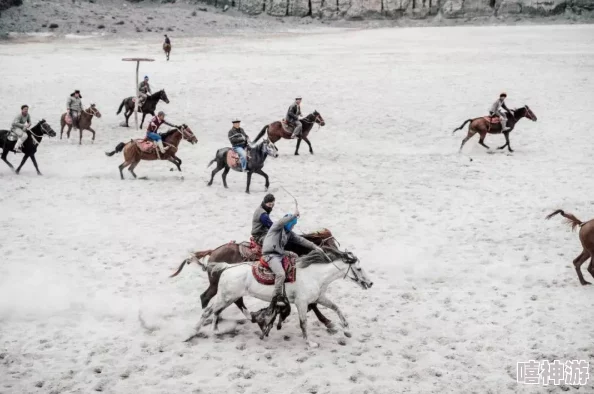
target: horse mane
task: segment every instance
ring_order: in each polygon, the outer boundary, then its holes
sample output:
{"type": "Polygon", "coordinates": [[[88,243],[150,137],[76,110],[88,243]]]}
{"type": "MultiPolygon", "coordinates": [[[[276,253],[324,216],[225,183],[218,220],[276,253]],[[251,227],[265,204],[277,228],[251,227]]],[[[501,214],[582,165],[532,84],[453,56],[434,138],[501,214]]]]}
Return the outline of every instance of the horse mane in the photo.
{"type": "Polygon", "coordinates": [[[161,92],[165,91],[162,89],[158,91],[157,91],[154,93],[148,96],[149,97],[156,97],[161,94],[161,92]]]}
{"type": "Polygon", "coordinates": [[[173,133],[177,131],[177,129],[171,129],[167,131],[161,135],[162,139],[164,139],[168,137],[173,134],[173,133]]]}
{"type": "MultiPolygon", "coordinates": [[[[308,254],[297,258],[296,263],[297,268],[305,268],[313,264],[329,264],[330,262],[322,252],[315,250],[308,254]]],[[[338,250],[334,248],[328,247],[324,247],[322,248],[328,257],[333,261],[342,257],[343,253],[338,250]]]]}

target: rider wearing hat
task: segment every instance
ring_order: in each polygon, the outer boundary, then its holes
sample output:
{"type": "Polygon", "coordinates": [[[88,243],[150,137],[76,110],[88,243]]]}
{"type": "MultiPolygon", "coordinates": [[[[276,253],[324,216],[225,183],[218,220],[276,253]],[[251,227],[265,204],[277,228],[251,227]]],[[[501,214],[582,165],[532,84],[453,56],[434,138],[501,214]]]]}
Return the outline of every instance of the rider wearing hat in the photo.
{"type": "Polygon", "coordinates": [[[28,112],[28,105],[21,105],[21,112],[14,119],[11,125],[11,132],[17,135],[18,139],[13,149],[16,152],[20,152],[23,144],[28,137],[26,130],[31,126],[31,118],[28,112]]]}
{"type": "Polygon", "coordinates": [[[263,257],[275,276],[275,285],[272,303],[275,304],[284,305],[284,302],[279,302],[279,297],[282,296],[282,291],[286,275],[282,263],[285,252],[285,246],[289,241],[308,249],[322,251],[321,248],[308,240],[296,234],[292,231],[298,220],[299,213],[298,211],[293,214],[286,214],[283,218],[272,224],[263,242],[262,253],[263,257]]]}
{"type": "Polygon", "coordinates": [[[228,133],[228,137],[234,151],[239,155],[242,169],[243,172],[245,172],[247,168],[247,158],[246,149],[250,140],[250,139],[245,132],[240,126],[240,120],[236,119],[232,121],[233,126],[228,133]]]}
{"type": "Polygon", "coordinates": [[[301,134],[302,124],[299,120],[299,116],[301,115],[301,111],[300,106],[302,98],[301,97],[297,97],[294,102],[289,108],[287,112],[286,119],[289,126],[293,127],[293,132],[291,138],[292,140],[301,134]]]}
{"type": "Polygon", "coordinates": [[[504,92],[500,94],[500,97],[493,104],[490,110],[490,116],[498,115],[499,116],[502,129],[502,133],[510,129],[506,127],[507,121],[507,115],[505,111],[511,112],[507,107],[504,101],[508,95],[504,92]]]}
{"type": "Polygon", "coordinates": [[[139,103],[138,105],[140,109],[146,100],[148,95],[148,94],[152,94],[151,89],[149,83],[149,78],[148,76],[144,76],[144,80],[139,84],[139,103]]]}
{"type": "Polygon", "coordinates": [[[79,90],[75,90],[70,96],[67,100],[67,114],[71,117],[73,126],[78,126],[79,117],[82,111],[82,103],[81,101],[82,97],[79,90]]]}
{"type": "Polygon", "coordinates": [[[252,230],[251,235],[253,239],[257,244],[261,246],[264,239],[270,228],[273,224],[269,216],[275,204],[275,197],[271,194],[267,194],[264,198],[259,207],[255,211],[253,215],[252,224],[252,230]]]}
{"type": "Polygon", "coordinates": [[[165,153],[169,147],[164,147],[162,140],[161,135],[157,133],[159,127],[163,124],[165,124],[172,127],[179,128],[179,127],[169,123],[165,119],[165,114],[163,111],[159,111],[157,116],[153,117],[149,123],[146,134],[146,138],[152,141],[157,144],[161,153],[165,153]]]}

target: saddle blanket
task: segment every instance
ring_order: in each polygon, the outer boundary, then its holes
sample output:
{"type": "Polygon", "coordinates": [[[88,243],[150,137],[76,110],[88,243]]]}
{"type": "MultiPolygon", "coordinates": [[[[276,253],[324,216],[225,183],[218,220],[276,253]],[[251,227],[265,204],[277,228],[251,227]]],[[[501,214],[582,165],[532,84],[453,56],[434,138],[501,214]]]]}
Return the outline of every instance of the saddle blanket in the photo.
{"type": "Polygon", "coordinates": [[[500,118],[497,116],[484,116],[483,118],[492,124],[499,124],[500,122],[500,118]]]}
{"type": "Polygon", "coordinates": [[[240,253],[244,259],[244,261],[257,261],[262,257],[262,253],[261,246],[256,243],[252,236],[249,242],[243,242],[239,244],[239,249],[240,253]]]}
{"type": "Polygon", "coordinates": [[[134,141],[138,147],[142,152],[147,153],[154,153],[155,151],[156,146],[151,140],[145,139],[138,139],[134,141]]]}
{"type": "Polygon", "coordinates": [[[282,119],[281,122],[283,129],[285,132],[293,134],[294,127],[288,124],[286,120],[287,119],[282,119]]]}
{"type": "Polygon", "coordinates": [[[64,114],[65,116],[64,120],[67,125],[72,125],[72,117],[67,113],[64,114]]]}
{"type": "Polygon", "coordinates": [[[227,156],[227,165],[232,168],[239,167],[240,167],[240,158],[238,154],[233,150],[232,149],[228,151],[227,156]]]}
{"type": "MultiPolygon", "coordinates": [[[[265,285],[273,285],[275,276],[262,256],[259,261],[252,266],[252,272],[254,277],[258,283],[265,285]]],[[[284,270],[286,274],[285,283],[291,283],[295,282],[296,278],[296,269],[295,262],[296,258],[292,255],[290,259],[289,256],[284,256],[282,262],[284,270]]]]}

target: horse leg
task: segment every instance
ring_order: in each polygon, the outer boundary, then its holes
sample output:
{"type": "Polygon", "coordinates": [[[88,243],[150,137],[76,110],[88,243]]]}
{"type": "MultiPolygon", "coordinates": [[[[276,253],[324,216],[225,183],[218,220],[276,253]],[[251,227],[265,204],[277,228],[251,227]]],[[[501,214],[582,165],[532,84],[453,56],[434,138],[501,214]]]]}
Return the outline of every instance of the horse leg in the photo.
{"type": "Polygon", "coordinates": [[[338,316],[344,329],[344,335],[348,337],[352,337],[350,331],[348,331],[349,325],[345,317],[342,312],[337,305],[326,297],[326,295],[322,295],[318,298],[317,303],[321,304],[321,305],[333,310],[338,316]]]}
{"type": "Polygon", "coordinates": [[[459,152],[461,152],[463,147],[467,141],[471,139],[476,133],[476,131],[472,129],[469,128],[468,134],[467,135],[463,140],[460,147],[459,152]]]}
{"type": "Polygon", "coordinates": [[[592,258],[589,266],[587,270],[591,273],[590,269],[594,267],[594,263],[593,262],[594,256],[591,256],[589,252],[584,249],[580,255],[573,260],[573,263],[581,285],[589,285],[592,283],[585,281],[585,280],[581,271],[581,266],[588,258],[592,258]]]}
{"type": "Polygon", "coordinates": [[[218,324],[220,316],[220,315],[224,309],[225,309],[229,306],[235,301],[233,300],[228,300],[226,301],[221,301],[220,303],[216,303],[213,307],[213,311],[214,315],[212,325],[213,331],[216,335],[217,334],[219,333],[218,328],[218,324]]]}
{"type": "Polygon", "coordinates": [[[228,188],[226,180],[227,174],[229,173],[230,169],[230,167],[225,166],[225,168],[222,174],[222,178],[223,182],[225,188],[228,188]]]}
{"type": "Polygon", "coordinates": [[[198,336],[198,333],[200,329],[204,324],[209,317],[213,314],[213,306],[208,306],[203,312],[200,319],[195,328],[196,334],[192,335],[183,342],[188,342],[198,336]]]}
{"type": "Polygon", "coordinates": [[[203,292],[200,296],[202,309],[203,309],[208,305],[210,301],[217,293],[217,287],[210,284],[206,291],[203,292]]]}
{"type": "Polygon", "coordinates": [[[29,155],[25,153],[21,163],[17,169],[15,170],[16,174],[19,174],[22,167],[29,157],[29,155]]]}
{"type": "Polygon", "coordinates": [[[303,338],[304,338],[308,346],[313,348],[318,347],[318,344],[312,341],[309,341],[307,331],[307,304],[299,301],[296,305],[297,307],[299,318],[300,323],[300,327],[302,331],[303,338]]]}
{"type": "Polygon", "coordinates": [[[146,114],[147,113],[143,112],[142,120],[141,121],[140,127],[142,130],[144,119],[145,121],[146,114]]]}
{"type": "Polygon", "coordinates": [[[83,129],[79,127],[79,145],[82,145],[82,139],[83,129]]]}
{"type": "Polygon", "coordinates": [[[61,123],[60,139],[62,139],[64,129],[65,123],[61,123]]]}
{"type": "Polygon", "coordinates": [[[121,177],[122,181],[124,178],[123,173],[123,169],[130,165],[131,163],[127,162],[129,161],[125,161],[118,167],[120,172],[121,177]]]}
{"type": "Polygon", "coordinates": [[[508,148],[509,153],[510,152],[513,152],[513,148],[512,150],[509,139],[509,132],[510,131],[504,133],[504,135],[506,140],[506,144],[508,148]]]}
{"type": "Polygon", "coordinates": [[[587,269],[591,276],[594,277],[594,256],[592,257],[591,258],[590,263],[587,269]]]}
{"type": "Polygon", "coordinates": [[[317,306],[317,304],[313,303],[315,304],[309,304],[308,307],[308,311],[312,310],[320,322],[326,326],[327,327],[327,331],[331,334],[335,334],[338,332],[336,329],[334,324],[320,312],[317,306]]]}
{"type": "Polygon", "coordinates": [[[213,182],[214,177],[220,170],[224,168],[224,165],[220,164],[222,163],[217,163],[217,167],[211,172],[211,178],[209,182],[208,181],[208,186],[211,186],[213,182]]]}
{"type": "Polygon", "coordinates": [[[126,109],[126,111],[124,115],[125,116],[125,120],[126,124],[124,125],[127,127],[129,127],[129,119],[131,115],[132,112],[128,112],[128,109],[126,109]]]}
{"type": "Polygon", "coordinates": [[[94,142],[96,133],[95,132],[89,125],[88,130],[92,132],[92,142],[94,142]]]}
{"type": "Polygon", "coordinates": [[[247,180],[246,193],[249,194],[250,192],[249,190],[251,182],[251,178],[253,173],[252,171],[248,171],[247,176],[247,180]]]}
{"type": "Polygon", "coordinates": [[[38,167],[38,165],[34,154],[31,154],[30,156],[36,170],[38,175],[43,175],[40,171],[38,167]]]}
{"type": "Polygon", "coordinates": [[[267,192],[270,185],[269,178],[267,174],[261,169],[260,169],[255,172],[265,178],[265,189],[267,192]]]}
{"type": "Polygon", "coordinates": [[[250,313],[245,305],[243,301],[243,297],[241,297],[235,301],[235,305],[239,308],[246,318],[251,321],[252,318],[250,313]]]}
{"type": "MultiPolygon", "coordinates": [[[[181,172],[181,166],[180,168],[181,160],[179,160],[178,158],[179,162],[175,159],[177,159],[174,155],[174,157],[169,157],[167,160],[175,165],[176,165],[177,169],[181,172]]],[[[172,169],[171,169],[172,171],[174,170],[172,169]]]]}
{"type": "Polygon", "coordinates": [[[487,133],[485,132],[479,132],[480,135],[479,144],[483,146],[487,149],[490,149],[490,147],[485,144],[484,141],[486,137],[487,133]]]}
{"type": "Polygon", "coordinates": [[[70,134],[72,129],[72,125],[68,125],[67,136],[68,140],[70,138],[70,134]]]}
{"type": "Polygon", "coordinates": [[[6,147],[2,149],[3,150],[1,158],[11,169],[13,171],[15,170],[13,166],[7,159],[7,155],[9,151],[6,147]]]}
{"type": "Polygon", "coordinates": [[[132,163],[129,168],[130,173],[135,177],[133,178],[137,178],[137,176],[134,171],[134,170],[139,163],[141,161],[137,161],[133,163],[132,163]]]}
{"type": "Polygon", "coordinates": [[[314,154],[312,146],[308,138],[307,137],[303,137],[303,140],[308,144],[309,148],[310,154],[314,154]]]}
{"type": "Polygon", "coordinates": [[[294,155],[299,155],[298,150],[299,152],[299,148],[302,140],[302,137],[299,137],[297,141],[296,148],[294,155]]]}

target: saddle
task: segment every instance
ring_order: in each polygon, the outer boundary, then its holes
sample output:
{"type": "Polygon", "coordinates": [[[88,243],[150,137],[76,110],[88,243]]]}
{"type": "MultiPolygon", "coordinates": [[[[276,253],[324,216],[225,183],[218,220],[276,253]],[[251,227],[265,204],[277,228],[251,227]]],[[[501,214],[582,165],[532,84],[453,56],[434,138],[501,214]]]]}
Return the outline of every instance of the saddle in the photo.
{"type": "Polygon", "coordinates": [[[493,116],[484,116],[483,118],[489,122],[491,124],[500,124],[500,120],[499,116],[495,115],[493,116]]]}
{"type": "Polygon", "coordinates": [[[18,135],[10,130],[0,130],[0,140],[12,141],[11,142],[18,140],[18,135]]]}
{"type": "MultiPolygon", "coordinates": [[[[230,149],[227,154],[226,158],[226,162],[229,167],[235,169],[239,169],[241,168],[240,157],[238,153],[237,153],[232,149],[230,149]]],[[[248,160],[250,157],[249,148],[246,148],[246,153],[248,160]]]]}
{"type": "MultiPolygon", "coordinates": [[[[276,277],[262,256],[252,267],[252,273],[257,282],[264,285],[273,285],[276,277]]],[[[283,257],[282,264],[286,274],[285,283],[293,283],[296,279],[296,268],[295,263],[297,255],[293,253],[291,253],[283,257]]]]}
{"type": "Polygon", "coordinates": [[[151,154],[156,152],[157,146],[154,142],[145,138],[146,139],[138,139],[134,141],[139,149],[144,153],[151,154]]]}
{"type": "Polygon", "coordinates": [[[254,261],[259,260],[262,256],[262,250],[260,245],[256,243],[252,236],[249,242],[243,242],[239,244],[239,251],[244,261],[254,261]]]}
{"type": "Polygon", "coordinates": [[[292,134],[295,127],[296,126],[290,125],[284,118],[281,120],[281,124],[282,126],[284,131],[288,133],[292,134]]]}
{"type": "Polygon", "coordinates": [[[70,126],[73,125],[73,121],[71,116],[67,113],[65,113],[64,116],[64,120],[66,124],[70,126]]]}

